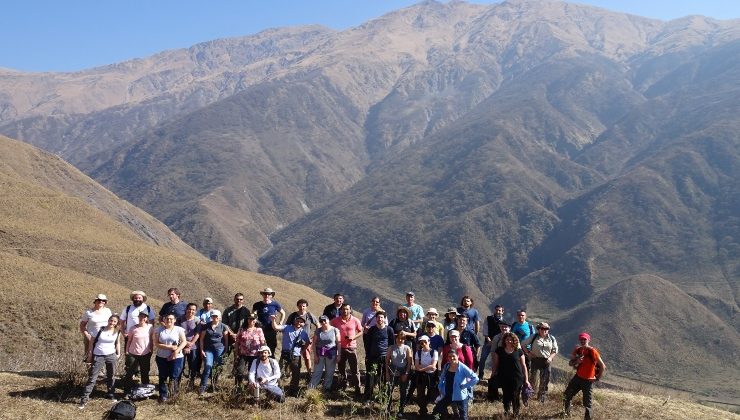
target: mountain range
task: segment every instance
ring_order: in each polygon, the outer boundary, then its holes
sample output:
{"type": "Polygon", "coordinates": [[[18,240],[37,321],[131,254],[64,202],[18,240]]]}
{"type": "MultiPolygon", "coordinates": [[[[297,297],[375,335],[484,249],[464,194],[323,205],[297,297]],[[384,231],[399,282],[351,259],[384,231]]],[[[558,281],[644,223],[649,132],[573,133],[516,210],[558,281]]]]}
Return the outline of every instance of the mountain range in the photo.
{"type": "MultiPolygon", "coordinates": [[[[581,327],[620,331],[602,339],[617,369],[649,376],[657,382],[691,387],[687,377],[670,373],[671,358],[655,365],[646,363],[667,339],[698,352],[707,338],[694,332],[701,327],[717,331],[720,348],[739,349],[740,244],[740,23],[695,16],[664,22],[581,5],[545,0],[513,0],[491,5],[426,1],[340,32],[316,26],[274,29],[243,38],[213,41],[136,60],[75,73],[39,74],[0,71],[0,132],[57,153],[114,192],[162,221],[190,246],[215,261],[272,274],[307,285],[327,295],[342,290],[356,303],[376,294],[398,303],[407,289],[415,290],[421,304],[445,307],[469,293],[485,313],[494,302],[512,309],[525,306],[536,318],[552,320],[571,339],[581,327]],[[625,331],[645,335],[645,348],[624,347],[625,331]],[[671,320],[678,320],[675,336],[660,335],[671,320]],[[660,331],[653,330],[649,320],[657,318],[660,331]],[[622,316],[633,307],[640,316],[622,316]],[[647,356],[633,361],[637,349],[647,356]]],[[[702,392],[738,397],[736,388],[712,384],[723,372],[712,369],[701,385],[702,392]]],[[[681,353],[690,373],[702,364],[681,353]]],[[[737,363],[729,362],[729,375],[740,380],[737,363]]],[[[720,364],[721,352],[707,357],[720,364]]]]}

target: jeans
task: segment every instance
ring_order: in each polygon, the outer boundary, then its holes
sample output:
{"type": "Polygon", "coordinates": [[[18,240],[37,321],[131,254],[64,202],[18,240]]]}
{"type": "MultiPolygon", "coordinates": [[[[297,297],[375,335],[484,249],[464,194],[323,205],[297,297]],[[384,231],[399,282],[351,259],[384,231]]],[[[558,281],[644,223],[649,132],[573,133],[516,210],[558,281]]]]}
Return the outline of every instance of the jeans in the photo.
{"type": "Polygon", "coordinates": [[[184,367],[184,358],[182,357],[171,360],[167,358],[157,356],[155,359],[159,373],[159,395],[161,399],[166,399],[169,395],[167,384],[168,379],[172,379],[174,381],[178,380],[182,374],[182,371],[184,367]]]}
{"type": "MultiPolygon", "coordinates": [[[[189,353],[182,352],[185,360],[185,364],[188,368],[188,377],[190,382],[193,383],[196,377],[200,376],[200,372],[202,363],[202,359],[200,354],[200,350],[196,348],[191,348],[189,353]]],[[[184,373],[184,367],[183,370],[184,373]]]]}
{"type": "Polygon", "coordinates": [[[452,401],[450,395],[446,395],[436,404],[433,410],[434,415],[448,415],[447,408],[448,406],[453,405],[453,409],[455,409],[463,420],[468,420],[468,412],[469,400],[465,399],[461,401],[452,401]]]}
{"type": "Polygon", "coordinates": [[[309,388],[317,388],[323,375],[324,380],[323,389],[327,391],[330,390],[333,382],[333,377],[337,362],[336,361],[336,357],[328,358],[330,357],[320,356],[316,365],[313,370],[309,388]]]}
{"type": "Polygon", "coordinates": [[[122,381],[124,385],[124,392],[129,393],[133,385],[133,376],[139,368],[141,371],[141,384],[150,384],[150,379],[149,375],[150,369],[152,352],[149,353],[144,355],[139,355],[127,354],[125,360],[126,370],[125,375],[122,381]]]}
{"type": "Polygon", "coordinates": [[[592,400],[592,390],[594,381],[583,379],[575,375],[568,384],[564,394],[564,409],[566,413],[570,413],[571,400],[579,391],[583,391],[583,405],[585,409],[584,419],[589,420],[593,417],[592,400]]]}
{"type": "Polygon", "coordinates": [[[105,366],[106,372],[106,379],[107,393],[111,395],[114,391],[114,377],[117,358],[115,353],[108,355],[95,355],[89,371],[89,378],[83,392],[82,399],[81,397],[82,402],[87,402],[94,388],[101,369],[105,366]]]}
{"type": "Polygon", "coordinates": [[[224,348],[218,349],[210,349],[204,350],[205,355],[203,369],[201,376],[200,389],[204,391],[207,387],[208,383],[214,364],[219,365],[222,363],[221,356],[223,354],[224,348]]]}
{"type": "Polygon", "coordinates": [[[484,370],[489,357],[491,352],[492,342],[488,342],[483,344],[481,351],[481,355],[479,363],[478,374],[479,377],[482,378],[484,377],[484,370]]]}
{"type": "Polygon", "coordinates": [[[350,386],[355,386],[358,392],[360,389],[360,375],[358,369],[358,364],[357,355],[355,349],[342,348],[341,351],[341,358],[338,364],[339,375],[342,379],[342,383],[346,385],[348,382],[350,386]],[[350,372],[348,377],[346,371],[346,367],[348,363],[350,372]]]}

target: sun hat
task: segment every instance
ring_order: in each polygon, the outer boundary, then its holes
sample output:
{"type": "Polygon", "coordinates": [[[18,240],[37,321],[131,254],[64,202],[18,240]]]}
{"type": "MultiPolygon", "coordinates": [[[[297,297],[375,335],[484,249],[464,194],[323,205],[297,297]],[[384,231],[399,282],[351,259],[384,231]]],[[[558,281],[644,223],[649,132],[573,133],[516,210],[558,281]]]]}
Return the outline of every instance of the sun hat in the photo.
{"type": "Polygon", "coordinates": [[[140,290],[135,290],[130,293],[130,300],[133,300],[134,296],[137,295],[141,295],[144,301],[146,301],[147,297],[146,293],[140,290]]]}
{"type": "Polygon", "coordinates": [[[427,314],[433,313],[431,314],[439,315],[439,314],[436,309],[432,307],[427,310],[427,314]]]}
{"type": "Polygon", "coordinates": [[[262,345],[258,350],[259,353],[266,351],[268,352],[268,356],[271,356],[272,354],[272,353],[269,346],[265,345],[262,345]]]}
{"type": "Polygon", "coordinates": [[[269,294],[274,296],[275,295],[275,291],[269,287],[267,287],[260,291],[260,294],[264,295],[268,295],[269,294]]]}
{"type": "Polygon", "coordinates": [[[95,300],[107,301],[108,300],[106,295],[104,294],[98,294],[95,298],[95,300]]]}

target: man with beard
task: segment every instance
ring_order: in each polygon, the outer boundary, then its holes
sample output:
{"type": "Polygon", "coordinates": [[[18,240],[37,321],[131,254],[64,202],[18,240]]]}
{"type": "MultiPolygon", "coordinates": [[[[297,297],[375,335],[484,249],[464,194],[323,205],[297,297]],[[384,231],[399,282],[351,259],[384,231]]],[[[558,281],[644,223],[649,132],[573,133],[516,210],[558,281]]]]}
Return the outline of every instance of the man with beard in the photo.
{"type": "Polygon", "coordinates": [[[264,390],[267,394],[269,398],[277,402],[282,403],[286,401],[282,390],[279,386],[278,382],[281,375],[280,369],[276,360],[272,358],[270,348],[266,346],[262,346],[259,350],[259,358],[251,365],[248,376],[248,388],[255,393],[257,399],[259,399],[259,394],[260,390],[264,390]]]}
{"type": "MultiPolygon", "coordinates": [[[[244,304],[244,296],[241,292],[234,295],[234,304],[226,308],[223,313],[223,318],[222,322],[228,326],[233,332],[238,332],[246,322],[247,319],[250,315],[250,311],[244,304]]],[[[225,354],[230,354],[235,340],[232,336],[229,336],[228,346],[225,354]]]]}
{"type": "Polygon", "coordinates": [[[167,292],[170,301],[164,304],[160,311],[159,310],[160,319],[164,319],[164,317],[171,314],[175,315],[176,319],[176,323],[180,323],[184,318],[188,302],[181,300],[181,296],[180,292],[178,288],[170,288],[167,292]]]}
{"type": "Polygon", "coordinates": [[[584,419],[591,419],[593,415],[592,406],[592,392],[593,384],[598,381],[604,373],[606,368],[598,350],[590,345],[591,336],[584,332],[579,335],[579,346],[571,353],[570,365],[576,369],[576,373],[570,381],[564,392],[564,415],[569,417],[572,399],[579,391],[583,392],[583,406],[585,409],[584,419]]]}

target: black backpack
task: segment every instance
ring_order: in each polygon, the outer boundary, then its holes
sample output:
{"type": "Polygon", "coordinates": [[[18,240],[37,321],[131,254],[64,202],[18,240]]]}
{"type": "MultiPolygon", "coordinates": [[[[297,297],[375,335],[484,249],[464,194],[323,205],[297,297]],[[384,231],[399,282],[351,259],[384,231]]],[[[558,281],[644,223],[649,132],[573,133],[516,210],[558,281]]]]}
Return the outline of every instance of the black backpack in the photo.
{"type": "Polygon", "coordinates": [[[136,407],[134,403],[126,400],[123,400],[116,403],[109,411],[105,419],[131,420],[135,419],[136,415],[136,407]]]}

